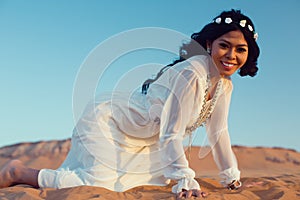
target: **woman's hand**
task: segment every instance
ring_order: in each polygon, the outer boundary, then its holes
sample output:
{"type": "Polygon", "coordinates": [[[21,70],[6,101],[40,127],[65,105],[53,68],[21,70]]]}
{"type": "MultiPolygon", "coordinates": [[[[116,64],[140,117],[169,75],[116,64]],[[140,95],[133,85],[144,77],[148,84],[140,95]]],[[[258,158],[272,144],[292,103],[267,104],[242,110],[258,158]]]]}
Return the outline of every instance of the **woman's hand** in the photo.
{"type": "Polygon", "coordinates": [[[229,184],[227,185],[227,189],[232,190],[237,190],[242,187],[242,182],[238,180],[234,180],[229,184]]]}
{"type": "Polygon", "coordinates": [[[206,197],[207,195],[206,193],[200,190],[194,189],[188,190],[182,189],[182,192],[179,192],[177,195],[177,199],[180,198],[178,199],[183,198],[189,198],[193,196],[196,197],[206,197]]]}

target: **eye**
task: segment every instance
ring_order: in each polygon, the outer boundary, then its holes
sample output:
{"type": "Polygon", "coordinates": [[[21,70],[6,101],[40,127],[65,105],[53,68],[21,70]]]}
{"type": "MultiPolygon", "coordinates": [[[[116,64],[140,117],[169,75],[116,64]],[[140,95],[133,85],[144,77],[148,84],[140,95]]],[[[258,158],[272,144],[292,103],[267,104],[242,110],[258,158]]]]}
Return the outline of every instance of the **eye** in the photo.
{"type": "Polygon", "coordinates": [[[219,43],[219,46],[224,49],[230,47],[225,43],[219,43]]]}
{"type": "Polygon", "coordinates": [[[247,51],[247,49],[242,47],[238,47],[240,48],[237,48],[237,52],[240,53],[248,52],[247,51]]]}

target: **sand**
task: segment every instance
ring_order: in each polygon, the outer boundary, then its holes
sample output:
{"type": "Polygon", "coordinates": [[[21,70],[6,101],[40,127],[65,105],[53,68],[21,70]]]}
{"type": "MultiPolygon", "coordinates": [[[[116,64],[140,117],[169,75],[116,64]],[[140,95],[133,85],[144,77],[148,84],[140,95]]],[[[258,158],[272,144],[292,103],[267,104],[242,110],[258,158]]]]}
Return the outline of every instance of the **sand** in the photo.
{"type": "MultiPolygon", "coordinates": [[[[235,146],[233,148],[236,154],[241,172],[243,187],[236,191],[230,191],[224,188],[219,184],[218,171],[211,154],[209,153],[201,159],[197,159],[200,147],[193,147],[191,152],[190,165],[196,172],[197,177],[196,180],[200,183],[202,190],[209,194],[205,199],[212,199],[216,200],[221,199],[227,200],[260,199],[269,200],[273,199],[288,200],[300,199],[300,153],[290,149],[278,148],[250,147],[235,146]]],[[[47,189],[36,189],[26,185],[17,185],[12,187],[0,189],[0,200],[31,200],[41,199],[58,200],[91,199],[95,200],[100,199],[107,199],[111,200],[118,199],[176,199],[175,195],[171,193],[171,187],[176,183],[171,181],[171,184],[165,187],[151,186],[143,186],[137,187],[122,193],[114,192],[99,187],[83,186],[61,189],[45,188],[47,189]]],[[[45,141],[33,143],[22,143],[0,148],[0,168],[8,161],[12,159],[21,159],[27,166],[40,169],[45,168],[55,169],[62,163],[70,148],[70,140],[64,140],[60,141],[45,141]]],[[[202,147],[201,152],[208,152],[206,147],[202,147]]],[[[202,199],[200,198],[191,198],[194,199],[202,199]]]]}

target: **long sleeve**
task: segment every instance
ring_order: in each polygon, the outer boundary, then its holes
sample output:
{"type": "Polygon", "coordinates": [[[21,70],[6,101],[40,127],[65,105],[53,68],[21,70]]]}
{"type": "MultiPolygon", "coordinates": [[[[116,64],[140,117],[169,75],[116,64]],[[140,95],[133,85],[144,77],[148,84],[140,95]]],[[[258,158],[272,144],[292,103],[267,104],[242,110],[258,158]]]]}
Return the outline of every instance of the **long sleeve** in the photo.
{"type": "Polygon", "coordinates": [[[195,94],[199,86],[199,82],[198,78],[193,71],[188,70],[184,70],[176,75],[170,82],[170,94],[167,99],[164,106],[161,118],[161,131],[160,139],[161,161],[162,166],[164,169],[164,176],[169,179],[177,180],[177,185],[173,186],[172,191],[174,193],[182,192],[182,189],[200,189],[198,182],[194,178],[196,173],[189,167],[188,162],[185,156],[184,148],[182,143],[186,128],[191,116],[192,111],[195,101],[195,94]]]}
{"type": "Polygon", "coordinates": [[[233,151],[232,151],[229,133],[228,130],[228,115],[231,97],[232,89],[232,84],[230,80],[225,79],[223,82],[223,88],[219,97],[216,103],[216,105],[212,113],[211,118],[207,120],[207,125],[206,125],[208,137],[212,151],[213,156],[216,163],[220,171],[221,183],[225,186],[230,183],[234,180],[240,180],[240,171],[238,170],[237,161],[233,151]]]}

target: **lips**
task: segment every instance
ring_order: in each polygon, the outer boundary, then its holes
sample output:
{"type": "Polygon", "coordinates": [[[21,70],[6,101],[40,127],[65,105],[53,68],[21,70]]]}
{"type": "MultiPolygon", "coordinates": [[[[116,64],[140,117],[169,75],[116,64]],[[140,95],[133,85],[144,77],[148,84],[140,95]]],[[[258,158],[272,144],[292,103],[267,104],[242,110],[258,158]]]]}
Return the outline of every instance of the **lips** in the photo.
{"type": "Polygon", "coordinates": [[[222,64],[224,69],[227,71],[231,70],[236,64],[225,62],[221,61],[221,65],[222,64]]]}

